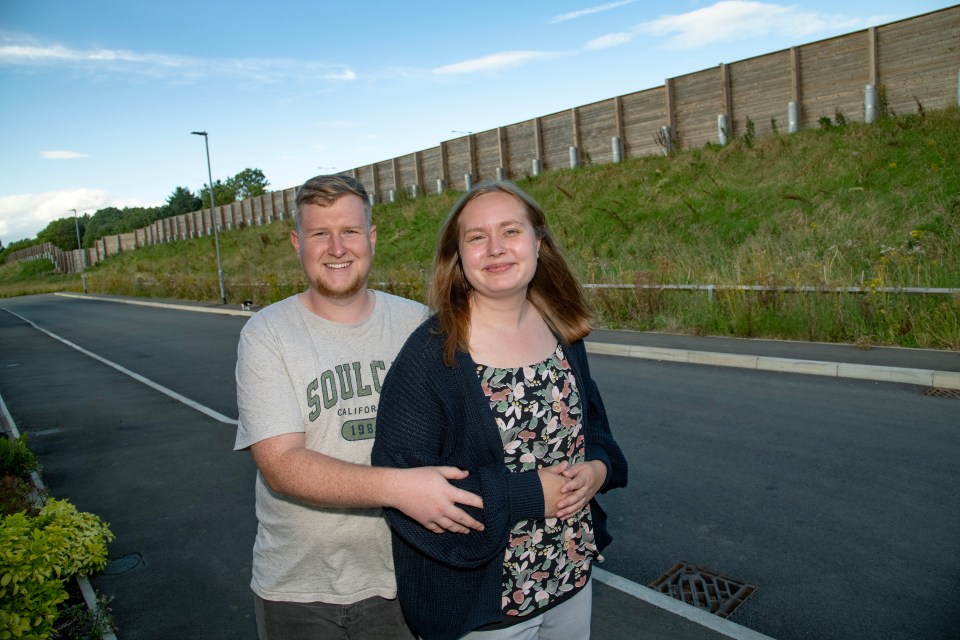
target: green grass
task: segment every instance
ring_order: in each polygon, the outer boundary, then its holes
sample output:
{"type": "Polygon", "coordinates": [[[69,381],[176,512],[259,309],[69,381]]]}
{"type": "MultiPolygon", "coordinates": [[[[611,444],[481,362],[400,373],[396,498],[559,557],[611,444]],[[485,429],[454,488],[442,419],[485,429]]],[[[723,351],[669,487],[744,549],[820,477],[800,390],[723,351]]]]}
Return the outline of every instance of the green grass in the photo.
{"type": "MultiPolygon", "coordinates": [[[[953,109],[884,119],[872,125],[850,124],[706,146],[673,154],[551,172],[517,182],[544,206],[553,229],[584,282],[615,283],[871,287],[868,294],[719,292],[711,302],[705,292],[622,290],[590,293],[598,313],[598,326],[693,333],[960,349],[960,298],[881,293],[884,287],[960,288],[960,138],[960,109],[953,109]]],[[[118,256],[88,270],[88,287],[93,292],[216,301],[219,297],[213,239],[205,238],[146,248],[118,256]]],[[[372,280],[387,290],[423,300],[438,228],[459,194],[448,193],[376,206],[374,212],[379,241],[372,280]]],[[[288,222],[222,233],[221,250],[230,303],[252,298],[258,304],[270,303],[305,287],[290,241],[288,222]]],[[[79,290],[79,277],[5,275],[17,265],[0,266],[0,296],[64,288],[79,290]]]]}

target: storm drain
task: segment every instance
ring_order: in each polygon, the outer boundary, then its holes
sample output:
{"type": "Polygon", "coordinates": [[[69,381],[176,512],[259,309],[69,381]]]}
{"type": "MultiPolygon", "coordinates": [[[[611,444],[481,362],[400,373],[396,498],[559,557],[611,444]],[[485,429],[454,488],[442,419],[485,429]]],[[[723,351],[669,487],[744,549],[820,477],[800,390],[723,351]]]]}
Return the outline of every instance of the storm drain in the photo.
{"type": "Polygon", "coordinates": [[[720,574],[707,568],[679,561],[673,568],[652,582],[649,586],[659,592],[724,618],[728,617],[758,588],[732,577],[720,574]]]}
{"type": "Polygon", "coordinates": [[[139,552],[135,552],[110,561],[100,573],[104,575],[114,575],[123,573],[144,565],[143,558],[139,552]]]}
{"type": "Polygon", "coordinates": [[[945,398],[960,399],[960,389],[952,389],[946,388],[930,387],[924,391],[924,395],[945,398]]]}

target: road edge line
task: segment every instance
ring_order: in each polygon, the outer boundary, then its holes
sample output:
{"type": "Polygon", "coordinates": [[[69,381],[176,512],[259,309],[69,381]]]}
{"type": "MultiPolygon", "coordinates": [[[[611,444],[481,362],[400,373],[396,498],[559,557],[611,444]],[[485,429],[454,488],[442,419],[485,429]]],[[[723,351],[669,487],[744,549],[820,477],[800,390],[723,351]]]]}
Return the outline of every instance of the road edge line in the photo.
{"type": "Polygon", "coordinates": [[[775,640],[770,637],[728,620],[709,613],[694,606],[684,603],[650,588],[611,573],[594,565],[591,569],[592,577],[609,586],[673,614],[680,616],[735,640],[775,640]]]}
{"type": "Polygon", "coordinates": [[[37,325],[30,320],[8,309],[2,309],[25,322],[35,329],[88,356],[179,402],[222,423],[235,426],[238,424],[238,420],[226,416],[170,389],[122,366],[77,345],[37,325]]]}

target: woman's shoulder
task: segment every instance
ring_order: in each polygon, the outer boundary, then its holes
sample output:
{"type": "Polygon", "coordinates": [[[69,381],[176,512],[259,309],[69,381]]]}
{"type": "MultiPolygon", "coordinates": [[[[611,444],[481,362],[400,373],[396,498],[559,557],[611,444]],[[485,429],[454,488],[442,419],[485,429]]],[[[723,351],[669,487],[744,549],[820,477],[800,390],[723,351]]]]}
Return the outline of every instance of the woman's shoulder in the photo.
{"type": "Polygon", "coordinates": [[[407,339],[397,358],[407,360],[411,359],[423,361],[430,359],[442,349],[443,341],[438,322],[435,316],[430,316],[414,329],[407,339]]]}

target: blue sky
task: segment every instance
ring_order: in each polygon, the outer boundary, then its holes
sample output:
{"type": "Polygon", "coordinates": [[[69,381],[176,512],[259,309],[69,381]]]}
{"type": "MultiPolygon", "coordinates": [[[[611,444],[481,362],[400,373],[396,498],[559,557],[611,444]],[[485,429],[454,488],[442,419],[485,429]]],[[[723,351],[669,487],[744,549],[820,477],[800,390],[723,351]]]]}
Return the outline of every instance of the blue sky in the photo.
{"type": "Polygon", "coordinates": [[[0,0],[0,242],[33,237],[52,220],[109,206],[160,206],[178,185],[197,191],[208,179],[203,140],[190,131],[208,131],[214,179],[225,179],[250,166],[263,170],[273,189],[293,187],[315,174],[356,167],[435,146],[446,140],[663,84],[664,79],[951,6],[952,2],[887,0],[818,1],[560,0],[545,2],[374,1],[274,0],[270,2],[182,0],[139,2],[128,0],[0,0]]]}

